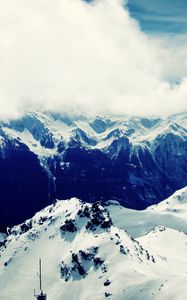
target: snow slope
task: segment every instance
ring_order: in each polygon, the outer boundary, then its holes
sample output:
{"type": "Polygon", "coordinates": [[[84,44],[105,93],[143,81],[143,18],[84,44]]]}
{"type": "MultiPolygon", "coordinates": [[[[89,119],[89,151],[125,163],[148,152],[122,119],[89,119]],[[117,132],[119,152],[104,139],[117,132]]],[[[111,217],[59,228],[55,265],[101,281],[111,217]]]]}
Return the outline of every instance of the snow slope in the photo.
{"type": "Polygon", "coordinates": [[[134,237],[139,237],[144,235],[158,225],[163,225],[170,228],[187,232],[187,187],[182,189],[175,192],[172,196],[156,205],[151,206],[144,210],[140,211],[125,208],[121,206],[117,202],[109,201],[107,203],[107,207],[109,211],[112,218],[113,222],[118,228],[125,229],[134,237]]]}
{"type": "Polygon", "coordinates": [[[165,258],[168,265],[168,274],[171,278],[165,280],[160,287],[156,299],[179,299],[177,300],[185,299],[187,295],[186,287],[187,281],[187,236],[184,232],[164,227],[165,226],[158,226],[146,235],[138,239],[139,242],[150,251],[152,251],[152,253],[156,253],[165,258]]]}
{"type": "Polygon", "coordinates": [[[0,248],[0,298],[4,300],[20,300],[26,298],[29,300],[33,299],[33,290],[38,286],[37,269],[37,259],[42,256],[43,266],[43,278],[45,291],[47,291],[49,299],[64,300],[81,299],[100,300],[105,298],[118,300],[127,299],[132,299],[125,295],[131,287],[136,283],[135,290],[139,291],[146,284],[151,280],[156,284],[156,289],[160,281],[161,267],[165,274],[166,262],[157,256],[157,253],[154,257],[135,240],[124,231],[113,226],[108,211],[99,204],[84,204],[75,198],[68,201],[57,201],[55,205],[50,206],[38,213],[31,219],[20,225],[16,226],[11,229],[11,233],[7,238],[5,245],[0,248]]]}
{"type": "Polygon", "coordinates": [[[20,300],[25,298],[33,300],[33,290],[38,287],[37,266],[38,258],[42,256],[43,266],[43,288],[48,295],[48,299],[67,300],[102,300],[106,299],[123,300],[146,300],[150,299],[163,300],[181,300],[186,298],[187,294],[186,288],[187,280],[187,235],[181,230],[180,225],[185,232],[185,216],[187,188],[176,192],[173,196],[159,204],[148,209],[143,212],[137,212],[123,208],[115,201],[109,201],[104,207],[99,203],[90,204],[84,203],[75,198],[64,201],[58,201],[39,212],[32,218],[17,226],[13,227],[0,249],[0,298],[4,300],[20,300]],[[140,237],[135,239],[123,229],[127,226],[129,231],[140,237]],[[168,222],[168,228],[162,224],[168,222]],[[180,205],[180,211],[176,210],[180,205]]]}

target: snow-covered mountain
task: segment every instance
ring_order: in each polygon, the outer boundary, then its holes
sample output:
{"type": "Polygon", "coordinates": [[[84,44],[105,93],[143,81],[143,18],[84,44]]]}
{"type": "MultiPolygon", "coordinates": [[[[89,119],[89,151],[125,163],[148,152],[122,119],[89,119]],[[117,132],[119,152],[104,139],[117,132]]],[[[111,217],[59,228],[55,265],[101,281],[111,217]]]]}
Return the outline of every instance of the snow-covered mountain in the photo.
{"type": "Polygon", "coordinates": [[[98,117],[92,118],[84,116],[74,117],[59,114],[31,112],[18,119],[0,123],[0,186],[1,208],[2,208],[0,225],[21,223],[25,218],[31,217],[36,211],[58,199],[67,199],[75,196],[89,202],[93,202],[98,200],[105,201],[109,199],[115,199],[126,207],[138,209],[142,209],[152,204],[157,203],[169,196],[176,190],[187,185],[187,114],[185,113],[165,118],[113,117],[98,117]]]}
{"type": "Polygon", "coordinates": [[[151,206],[144,210],[140,211],[125,208],[121,206],[118,202],[112,201],[108,201],[106,204],[113,221],[114,225],[124,230],[125,229],[133,236],[136,238],[144,235],[148,232],[152,230],[152,228],[157,226],[162,225],[169,228],[182,231],[187,234],[187,187],[177,191],[171,196],[165,200],[160,203],[156,205],[151,206]]]}
{"type": "MultiPolygon", "coordinates": [[[[155,220],[152,214],[160,214],[160,220],[165,221],[166,211],[160,207],[167,203],[167,208],[178,220],[178,225],[181,217],[178,212],[173,210],[174,205],[180,206],[181,210],[186,210],[187,188],[176,193],[168,200],[159,205],[145,211],[152,215],[152,227],[150,231],[143,235],[136,233],[136,240],[124,230],[116,226],[117,219],[116,214],[118,209],[118,219],[123,220],[125,225],[127,215],[126,210],[114,201],[107,202],[104,207],[99,202],[92,204],[84,203],[75,198],[63,201],[58,201],[39,212],[32,218],[19,225],[13,227],[8,230],[9,234],[6,238],[1,237],[0,258],[0,298],[4,300],[19,300],[25,298],[33,300],[33,290],[38,287],[37,266],[38,258],[42,256],[43,268],[43,288],[48,295],[48,299],[89,300],[102,300],[107,299],[122,300],[127,299],[146,300],[150,299],[165,300],[169,299],[180,300],[186,298],[187,268],[187,235],[178,229],[172,229],[172,224],[167,228],[161,223],[155,227],[155,220]]],[[[147,223],[137,218],[135,224],[131,212],[128,223],[131,219],[131,229],[135,225],[146,229],[147,223]]]]}

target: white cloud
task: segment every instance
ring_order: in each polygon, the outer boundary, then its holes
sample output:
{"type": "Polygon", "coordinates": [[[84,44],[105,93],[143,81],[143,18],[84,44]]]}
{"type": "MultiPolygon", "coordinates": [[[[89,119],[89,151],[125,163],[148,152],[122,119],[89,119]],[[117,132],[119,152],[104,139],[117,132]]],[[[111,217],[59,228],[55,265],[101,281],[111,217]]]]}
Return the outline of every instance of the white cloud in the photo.
{"type": "Polygon", "coordinates": [[[164,80],[187,75],[187,71],[183,62],[184,54],[184,43],[174,51],[172,47],[167,48],[165,42],[147,36],[141,32],[138,25],[129,15],[119,0],[98,0],[89,5],[80,0],[0,0],[0,94],[1,116],[13,116],[30,106],[61,111],[75,111],[99,113],[149,114],[172,113],[187,110],[187,80],[184,78],[180,86],[172,87],[164,80]],[[180,67],[177,63],[181,60],[180,67]]]}

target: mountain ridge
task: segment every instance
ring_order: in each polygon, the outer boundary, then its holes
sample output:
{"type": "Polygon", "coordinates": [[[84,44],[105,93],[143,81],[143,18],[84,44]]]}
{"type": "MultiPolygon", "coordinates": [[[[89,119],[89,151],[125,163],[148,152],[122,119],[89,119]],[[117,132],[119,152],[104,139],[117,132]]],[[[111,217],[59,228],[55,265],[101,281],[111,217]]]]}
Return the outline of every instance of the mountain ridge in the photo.
{"type": "Polygon", "coordinates": [[[49,204],[57,198],[64,199],[75,197],[91,202],[99,200],[104,201],[114,198],[127,208],[143,209],[168,197],[176,190],[186,186],[187,162],[187,117],[185,113],[165,118],[117,117],[100,117],[92,118],[84,116],[72,118],[66,115],[47,113],[32,112],[25,114],[22,118],[1,123],[0,136],[1,140],[0,151],[0,162],[2,173],[0,177],[1,197],[6,209],[4,219],[0,222],[7,224],[9,219],[13,218],[9,211],[6,202],[12,204],[14,195],[15,206],[19,207],[18,216],[11,225],[18,223],[29,217],[26,207],[30,205],[30,216],[36,211],[49,204]],[[25,186],[25,190],[21,192],[21,187],[25,186]],[[26,212],[24,216],[21,210],[26,212]]]}

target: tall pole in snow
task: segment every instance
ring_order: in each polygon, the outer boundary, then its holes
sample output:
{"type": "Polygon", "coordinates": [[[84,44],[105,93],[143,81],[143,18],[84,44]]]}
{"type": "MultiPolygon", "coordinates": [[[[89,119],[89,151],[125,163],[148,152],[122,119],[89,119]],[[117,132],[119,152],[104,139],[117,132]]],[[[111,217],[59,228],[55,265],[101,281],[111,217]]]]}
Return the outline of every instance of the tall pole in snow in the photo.
{"type": "Polygon", "coordinates": [[[40,291],[42,294],[42,281],[41,268],[41,258],[39,258],[39,273],[40,287],[40,291]]]}
{"type": "Polygon", "coordinates": [[[42,267],[41,258],[39,258],[39,282],[40,290],[40,294],[36,295],[34,290],[34,295],[37,300],[47,300],[47,294],[44,294],[42,290],[42,267]]]}

